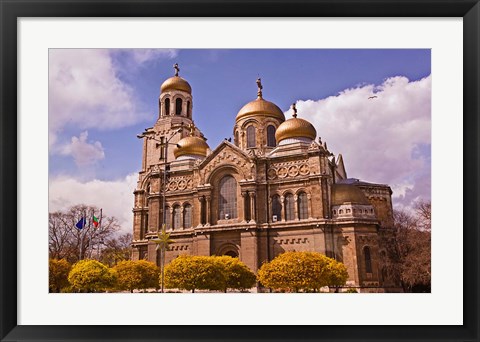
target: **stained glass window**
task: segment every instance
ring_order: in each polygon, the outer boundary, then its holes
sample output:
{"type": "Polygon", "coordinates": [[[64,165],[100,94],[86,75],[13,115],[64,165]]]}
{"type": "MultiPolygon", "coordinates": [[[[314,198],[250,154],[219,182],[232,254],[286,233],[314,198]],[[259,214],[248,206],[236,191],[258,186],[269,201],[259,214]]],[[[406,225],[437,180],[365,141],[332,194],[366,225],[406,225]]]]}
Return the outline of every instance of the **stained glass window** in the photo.
{"type": "Polygon", "coordinates": [[[237,184],[235,178],[231,176],[225,176],[220,180],[219,189],[219,219],[224,219],[228,216],[229,219],[237,218],[237,184]]]}
{"type": "Polygon", "coordinates": [[[252,148],[256,146],[255,129],[255,127],[251,125],[247,127],[247,148],[252,148]]]}
{"type": "Polygon", "coordinates": [[[303,192],[298,195],[298,211],[299,219],[307,219],[308,217],[308,201],[307,194],[303,192]]]}
{"type": "Polygon", "coordinates": [[[294,198],[293,194],[287,194],[285,197],[285,218],[287,221],[294,220],[295,218],[295,205],[294,198]]]}

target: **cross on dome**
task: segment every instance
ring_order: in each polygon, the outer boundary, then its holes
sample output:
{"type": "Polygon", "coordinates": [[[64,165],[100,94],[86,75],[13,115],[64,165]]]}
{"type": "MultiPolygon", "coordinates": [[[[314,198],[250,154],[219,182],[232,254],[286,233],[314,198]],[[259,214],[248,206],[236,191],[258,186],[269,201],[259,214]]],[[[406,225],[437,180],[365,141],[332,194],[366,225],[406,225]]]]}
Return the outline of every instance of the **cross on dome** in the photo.
{"type": "Polygon", "coordinates": [[[261,83],[261,78],[257,78],[256,82],[258,87],[257,96],[260,98],[262,98],[262,91],[263,87],[261,83]]]}
{"type": "Polygon", "coordinates": [[[178,65],[178,63],[175,63],[173,67],[175,71],[175,76],[178,76],[180,69],[178,65]]]}
{"type": "Polygon", "coordinates": [[[292,116],[294,117],[292,118],[296,118],[297,116],[297,110],[296,105],[294,102],[291,107],[293,111],[294,112],[292,116]]]}
{"type": "Polygon", "coordinates": [[[189,130],[190,136],[194,136],[195,130],[195,126],[192,122],[191,124],[187,125],[187,129],[189,130]]]}

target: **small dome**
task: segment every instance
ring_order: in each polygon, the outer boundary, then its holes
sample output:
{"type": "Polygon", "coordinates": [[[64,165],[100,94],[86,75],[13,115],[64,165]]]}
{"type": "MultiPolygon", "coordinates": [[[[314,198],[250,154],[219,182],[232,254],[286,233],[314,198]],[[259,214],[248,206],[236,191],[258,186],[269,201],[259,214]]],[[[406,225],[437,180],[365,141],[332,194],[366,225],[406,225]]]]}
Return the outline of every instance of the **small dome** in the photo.
{"type": "Polygon", "coordinates": [[[177,90],[186,92],[190,94],[192,90],[190,85],[189,84],[186,80],[179,76],[173,76],[162,83],[161,88],[161,93],[165,92],[169,90],[177,90]]]}
{"type": "Polygon", "coordinates": [[[207,155],[207,151],[209,147],[203,138],[199,137],[191,136],[182,138],[179,142],[178,140],[177,147],[173,150],[175,158],[182,156],[191,155],[204,157],[207,155]]]}
{"type": "Polygon", "coordinates": [[[364,194],[359,188],[354,185],[348,184],[334,184],[332,187],[332,204],[333,206],[337,205],[341,205],[347,202],[351,202],[353,204],[368,205],[372,205],[368,200],[364,194]]]}
{"type": "Polygon", "coordinates": [[[312,124],[306,120],[299,118],[294,117],[285,121],[278,127],[276,131],[275,136],[277,143],[283,140],[290,138],[306,138],[314,140],[316,136],[316,131],[312,124]]]}
{"type": "Polygon", "coordinates": [[[259,96],[257,99],[248,103],[241,108],[236,117],[236,121],[249,116],[264,116],[276,118],[282,122],[285,121],[285,117],[283,113],[279,107],[273,103],[265,100],[259,96]]]}

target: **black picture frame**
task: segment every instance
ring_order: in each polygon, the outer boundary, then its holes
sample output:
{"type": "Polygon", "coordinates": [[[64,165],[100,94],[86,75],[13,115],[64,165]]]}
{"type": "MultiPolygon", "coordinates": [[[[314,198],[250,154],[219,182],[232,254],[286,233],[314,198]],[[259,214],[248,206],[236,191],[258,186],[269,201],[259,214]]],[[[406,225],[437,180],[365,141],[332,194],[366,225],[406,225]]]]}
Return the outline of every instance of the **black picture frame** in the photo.
{"type": "Polygon", "coordinates": [[[479,98],[480,6],[477,0],[422,0],[418,1],[398,0],[313,0],[231,1],[209,0],[140,0],[84,1],[32,0],[28,1],[0,0],[1,22],[1,76],[0,173],[1,178],[0,191],[0,238],[1,250],[0,273],[0,337],[2,341],[90,341],[94,340],[169,341],[217,340],[222,341],[257,341],[261,340],[284,341],[316,340],[321,341],[479,341],[479,238],[478,203],[479,185],[478,181],[479,163],[479,98]],[[463,134],[463,175],[464,179],[463,194],[464,215],[463,220],[464,271],[463,292],[464,324],[460,326],[216,326],[214,316],[211,326],[24,326],[17,324],[17,266],[15,261],[17,256],[17,188],[17,135],[22,133],[17,131],[17,19],[21,17],[157,17],[187,17],[219,16],[226,17],[430,17],[463,17],[463,90],[463,134]]]}

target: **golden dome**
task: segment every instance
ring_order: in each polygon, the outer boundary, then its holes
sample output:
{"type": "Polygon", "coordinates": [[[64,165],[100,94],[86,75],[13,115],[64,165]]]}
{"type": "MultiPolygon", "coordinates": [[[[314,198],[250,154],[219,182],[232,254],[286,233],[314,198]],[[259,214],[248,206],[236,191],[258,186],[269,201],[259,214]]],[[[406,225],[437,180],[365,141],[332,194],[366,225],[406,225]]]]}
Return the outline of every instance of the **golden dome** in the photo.
{"type": "Polygon", "coordinates": [[[316,131],[312,124],[306,120],[297,118],[297,111],[295,103],[292,106],[293,112],[294,110],[293,118],[287,120],[280,125],[277,129],[275,134],[275,138],[278,144],[283,140],[290,138],[308,138],[312,140],[316,139],[316,131]]]}
{"type": "Polygon", "coordinates": [[[314,140],[316,136],[316,131],[311,123],[303,119],[294,117],[285,121],[278,127],[276,131],[275,136],[277,143],[283,140],[290,138],[296,138],[303,137],[308,138],[314,140]]]}
{"type": "Polygon", "coordinates": [[[194,155],[204,157],[207,155],[207,150],[209,147],[203,138],[199,137],[191,136],[182,138],[179,142],[178,140],[177,147],[173,150],[175,158],[186,155],[194,155]]]}
{"type": "Polygon", "coordinates": [[[186,92],[190,94],[191,94],[191,87],[187,81],[181,77],[179,76],[173,76],[162,83],[161,87],[161,91],[162,93],[169,90],[178,90],[186,92]]]}
{"type": "Polygon", "coordinates": [[[364,194],[359,188],[354,185],[348,184],[334,184],[332,187],[332,205],[340,205],[347,202],[351,202],[352,204],[371,205],[371,204],[368,200],[364,194]]]}
{"type": "Polygon", "coordinates": [[[258,97],[257,99],[248,103],[241,108],[236,117],[236,121],[249,116],[264,116],[276,118],[282,122],[285,121],[285,117],[283,113],[279,107],[273,103],[265,100],[261,97],[258,97]]]}

